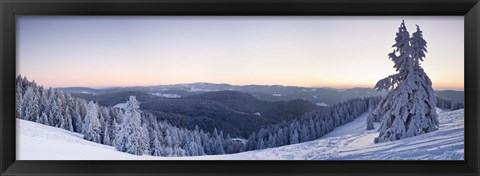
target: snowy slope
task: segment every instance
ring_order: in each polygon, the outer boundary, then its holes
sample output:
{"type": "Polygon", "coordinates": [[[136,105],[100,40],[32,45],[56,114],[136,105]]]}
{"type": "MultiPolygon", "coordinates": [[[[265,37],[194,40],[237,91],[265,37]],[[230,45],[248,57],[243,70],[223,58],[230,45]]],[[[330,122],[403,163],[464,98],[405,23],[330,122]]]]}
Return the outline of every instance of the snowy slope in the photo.
{"type": "MultiPolygon", "coordinates": [[[[351,122],[342,126],[335,128],[335,130],[323,136],[322,137],[321,139],[340,136],[350,134],[350,135],[356,133],[362,133],[366,131],[366,122],[368,114],[369,113],[364,113],[362,114],[351,122]]],[[[376,128],[378,124],[374,124],[376,128]]]]}
{"type": "Polygon", "coordinates": [[[112,147],[83,140],[81,135],[60,129],[22,120],[17,119],[17,160],[24,160],[146,160],[243,160],[340,160],[376,160],[380,159],[391,160],[463,160],[464,156],[464,109],[448,112],[439,111],[440,130],[427,134],[397,141],[374,144],[373,139],[379,134],[374,130],[366,131],[366,114],[363,114],[353,121],[336,129],[320,139],[299,144],[227,155],[218,155],[187,157],[168,157],[136,156],[117,151],[112,147]]]}

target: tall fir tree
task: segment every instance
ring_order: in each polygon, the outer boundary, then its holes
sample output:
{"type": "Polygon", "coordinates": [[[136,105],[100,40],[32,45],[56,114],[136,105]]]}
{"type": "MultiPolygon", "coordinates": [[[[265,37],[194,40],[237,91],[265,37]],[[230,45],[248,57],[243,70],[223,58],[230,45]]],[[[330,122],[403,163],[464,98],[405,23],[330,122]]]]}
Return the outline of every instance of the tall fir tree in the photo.
{"type": "Polygon", "coordinates": [[[22,117],[22,113],[23,107],[22,109],[23,103],[23,97],[21,83],[20,81],[17,81],[16,94],[16,118],[25,119],[22,117]]]}
{"type": "Polygon", "coordinates": [[[378,142],[393,141],[432,132],[438,129],[438,119],[435,110],[436,101],[431,82],[421,66],[420,62],[425,57],[426,47],[426,42],[423,38],[422,32],[417,25],[417,30],[411,39],[403,20],[395,37],[394,51],[389,54],[389,58],[394,62],[394,67],[398,73],[389,76],[377,82],[374,89],[381,90],[390,90],[374,111],[374,116],[379,116],[382,120],[379,130],[380,134],[374,141],[378,142]]]}
{"type": "Polygon", "coordinates": [[[87,106],[86,111],[86,115],[84,119],[82,134],[84,135],[84,139],[98,143],[101,143],[101,138],[100,134],[101,130],[101,124],[99,120],[98,113],[97,105],[92,101],[90,101],[87,106]]]}
{"type": "Polygon", "coordinates": [[[37,123],[43,124],[46,125],[50,125],[48,123],[48,119],[46,113],[44,112],[42,112],[42,115],[38,118],[37,123]]]}
{"type": "Polygon", "coordinates": [[[120,128],[116,136],[116,144],[115,148],[120,151],[125,152],[136,155],[141,155],[145,153],[147,145],[147,141],[145,141],[145,136],[147,136],[142,128],[141,121],[141,112],[139,107],[139,103],[134,96],[130,96],[129,100],[127,102],[125,107],[125,111],[123,121],[120,126],[120,128]]]}
{"type": "Polygon", "coordinates": [[[106,145],[111,145],[111,141],[110,136],[108,130],[108,126],[110,125],[106,124],[105,123],[104,134],[102,143],[106,145]]]}

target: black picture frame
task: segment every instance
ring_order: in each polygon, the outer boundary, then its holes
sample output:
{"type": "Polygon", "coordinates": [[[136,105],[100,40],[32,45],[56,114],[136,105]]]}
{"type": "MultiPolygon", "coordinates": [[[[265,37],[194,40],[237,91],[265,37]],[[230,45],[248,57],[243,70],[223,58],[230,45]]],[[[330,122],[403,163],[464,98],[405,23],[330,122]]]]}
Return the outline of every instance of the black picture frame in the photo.
{"type": "Polygon", "coordinates": [[[1,55],[0,64],[1,69],[0,82],[0,175],[7,175],[436,175],[459,175],[468,176],[479,175],[479,143],[479,103],[480,98],[478,86],[479,74],[479,60],[480,5],[478,0],[296,0],[279,0],[275,1],[259,0],[206,0],[202,1],[190,0],[105,0],[101,1],[79,0],[0,0],[0,30],[1,36],[0,51],[1,55]],[[421,16],[432,15],[438,16],[449,15],[465,16],[465,153],[465,161],[459,161],[16,161],[15,156],[16,151],[15,142],[15,85],[16,65],[15,56],[16,52],[15,19],[19,15],[236,15],[295,15],[363,15],[367,16],[382,15],[417,15],[421,16]]]}

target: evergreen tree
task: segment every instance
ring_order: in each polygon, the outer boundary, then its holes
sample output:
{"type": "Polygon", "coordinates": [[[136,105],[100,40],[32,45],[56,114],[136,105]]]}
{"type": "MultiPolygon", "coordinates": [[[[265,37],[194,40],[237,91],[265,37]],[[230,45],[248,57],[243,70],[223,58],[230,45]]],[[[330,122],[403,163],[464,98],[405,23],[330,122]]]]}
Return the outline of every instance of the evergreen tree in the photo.
{"type": "Polygon", "coordinates": [[[91,101],[90,101],[87,106],[86,111],[86,115],[84,119],[83,128],[82,134],[84,135],[84,139],[98,143],[101,143],[101,138],[100,134],[101,130],[101,126],[100,122],[98,118],[98,112],[97,105],[91,101]]]}
{"type": "Polygon", "coordinates": [[[22,113],[21,118],[25,119],[23,120],[27,120],[34,119],[30,117],[33,116],[34,112],[33,101],[34,103],[34,92],[33,87],[28,87],[23,96],[22,107],[22,113]]]}
{"type": "Polygon", "coordinates": [[[369,108],[369,110],[367,118],[367,123],[366,121],[367,125],[367,130],[373,130],[374,128],[374,123],[373,125],[374,121],[374,118],[372,112],[373,114],[372,110],[373,112],[372,108],[369,108]]]}
{"type": "Polygon", "coordinates": [[[16,94],[16,118],[23,119],[25,118],[23,116],[22,118],[23,102],[23,96],[22,91],[21,82],[17,81],[16,94]]]}
{"type": "Polygon", "coordinates": [[[224,144],[223,146],[223,140],[220,134],[218,134],[218,132],[216,128],[214,128],[213,137],[212,135],[213,141],[213,151],[214,153],[212,154],[224,154],[225,152],[223,148],[224,144]]]}
{"type": "Polygon", "coordinates": [[[293,133],[289,136],[291,136],[290,139],[290,144],[295,144],[299,143],[299,136],[297,130],[295,130],[297,129],[293,130],[293,133]]]}
{"type": "Polygon", "coordinates": [[[150,138],[150,147],[149,145],[150,151],[150,155],[155,156],[161,156],[162,152],[162,149],[161,144],[158,137],[157,132],[157,131],[151,128],[150,129],[151,131],[149,132],[150,138]]]}
{"type": "Polygon", "coordinates": [[[112,133],[111,134],[111,144],[112,146],[116,146],[116,136],[117,136],[116,134],[119,130],[120,129],[120,125],[117,123],[116,118],[114,118],[112,124],[111,129],[112,133]]]}
{"type": "Polygon", "coordinates": [[[65,112],[63,116],[62,115],[61,125],[60,123],[60,128],[71,131],[73,131],[73,127],[71,115],[70,109],[68,106],[65,108],[65,112]]]}
{"type": "Polygon", "coordinates": [[[74,128],[75,132],[82,132],[83,130],[83,120],[81,112],[82,107],[84,107],[86,106],[84,102],[85,101],[77,100],[79,101],[75,101],[74,119],[73,121],[74,123],[74,128]]]}
{"type": "Polygon", "coordinates": [[[380,134],[374,141],[379,142],[392,141],[427,133],[438,129],[438,123],[437,115],[435,111],[435,106],[436,102],[431,82],[421,66],[420,63],[425,56],[426,48],[426,43],[418,26],[416,31],[411,39],[403,20],[395,37],[394,51],[389,54],[389,58],[394,62],[394,67],[398,73],[389,76],[377,82],[375,89],[380,90],[390,90],[375,110],[376,114],[381,117],[382,121],[379,130],[380,134]]]}
{"type": "Polygon", "coordinates": [[[50,125],[48,123],[48,119],[46,113],[44,112],[42,112],[42,115],[38,118],[37,123],[43,124],[46,125],[50,125]]]}
{"type": "Polygon", "coordinates": [[[125,107],[125,111],[122,124],[121,123],[120,128],[116,137],[116,144],[115,148],[120,151],[125,152],[136,155],[140,155],[144,154],[146,150],[147,144],[144,137],[145,135],[141,125],[141,112],[139,108],[139,103],[134,96],[130,96],[129,100],[127,102],[125,107]]]}
{"type": "Polygon", "coordinates": [[[104,134],[103,141],[102,143],[106,145],[111,145],[111,141],[110,136],[108,130],[108,124],[106,124],[104,130],[104,134]]]}

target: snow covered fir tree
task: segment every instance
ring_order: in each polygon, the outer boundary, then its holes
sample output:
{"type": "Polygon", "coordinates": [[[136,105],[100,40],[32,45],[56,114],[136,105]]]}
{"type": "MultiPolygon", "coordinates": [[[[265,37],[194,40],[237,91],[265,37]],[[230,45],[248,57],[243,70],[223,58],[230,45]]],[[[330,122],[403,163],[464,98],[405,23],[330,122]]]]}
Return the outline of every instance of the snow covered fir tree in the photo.
{"type": "Polygon", "coordinates": [[[82,134],[84,134],[84,138],[87,140],[95,142],[100,143],[101,139],[100,135],[101,131],[100,130],[101,126],[98,115],[99,115],[97,107],[99,106],[97,105],[91,101],[87,104],[86,113],[84,120],[82,131],[82,134]]]}
{"type": "Polygon", "coordinates": [[[131,96],[126,104],[125,108],[125,112],[122,121],[123,121],[118,131],[115,144],[116,149],[120,151],[138,155],[144,154],[147,148],[147,143],[148,139],[146,135],[144,130],[141,125],[141,113],[139,109],[139,103],[134,96],[131,96]]]}
{"type": "Polygon", "coordinates": [[[390,90],[378,105],[369,118],[370,123],[374,121],[381,121],[381,125],[379,129],[380,134],[375,140],[375,142],[382,142],[399,140],[405,138],[416,136],[438,130],[439,124],[435,108],[436,104],[436,100],[435,93],[432,87],[432,83],[422,67],[420,62],[424,59],[427,51],[426,47],[427,42],[424,40],[422,32],[417,24],[417,30],[410,36],[405,24],[403,20],[396,35],[394,49],[388,56],[394,63],[394,67],[397,72],[377,82],[374,89],[381,90],[390,90]]]}

